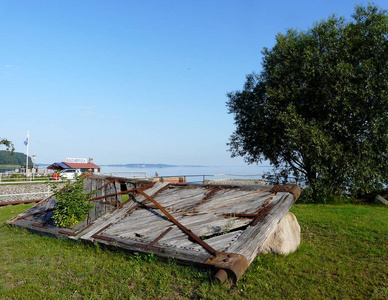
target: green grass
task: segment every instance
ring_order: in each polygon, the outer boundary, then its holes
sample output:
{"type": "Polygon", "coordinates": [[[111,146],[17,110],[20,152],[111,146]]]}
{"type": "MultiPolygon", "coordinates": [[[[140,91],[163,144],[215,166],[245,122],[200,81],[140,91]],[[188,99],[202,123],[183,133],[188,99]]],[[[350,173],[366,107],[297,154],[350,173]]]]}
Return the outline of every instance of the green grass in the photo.
{"type": "MultiPolygon", "coordinates": [[[[269,254],[257,257],[237,285],[227,284],[222,285],[210,282],[212,275],[210,270],[177,265],[174,261],[162,262],[152,255],[144,256],[140,255],[128,256],[123,253],[104,250],[92,245],[40,236],[4,224],[0,229],[0,299],[160,299],[325,299],[329,298],[350,299],[386,299],[388,295],[388,207],[373,205],[353,205],[349,204],[329,205],[295,204],[292,209],[297,217],[302,229],[302,243],[297,252],[287,256],[280,256],[269,254]]],[[[31,206],[31,205],[0,207],[0,224],[31,206]]]]}
{"type": "Polygon", "coordinates": [[[0,164],[0,168],[20,168],[20,165],[11,165],[3,164],[5,165],[0,164]]]}
{"type": "Polygon", "coordinates": [[[29,184],[35,184],[50,183],[55,184],[60,182],[52,182],[49,177],[38,177],[33,179],[27,178],[8,178],[6,179],[2,178],[1,183],[2,181],[2,185],[8,185],[16,183],[16,182],[22,184],[24,183],[29,184]]]}
{"type": "Polygon", "coordinates": [[[122,202],[124,203],[129,199],[129,195],[128,194],[124,194],[123,196],[122,194],[122,202]]]}

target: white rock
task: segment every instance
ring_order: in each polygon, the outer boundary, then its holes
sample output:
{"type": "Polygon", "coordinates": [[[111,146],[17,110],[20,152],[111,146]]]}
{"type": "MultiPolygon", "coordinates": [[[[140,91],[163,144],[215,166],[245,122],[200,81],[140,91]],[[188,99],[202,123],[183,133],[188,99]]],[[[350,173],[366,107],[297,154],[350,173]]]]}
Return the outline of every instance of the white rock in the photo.
{"type": "Polygon", "coordinates": [[[388,205],[388,201],[386,199],[379,195],[376,195],[375,200],[375,202],[380,204],[387,205],[388,205]]]}
{"type": "Polygon", "coordinates": [[[267,253],[271,252],[277,254],[281,254],[286,255],[293,252],[297,249],[300,244],[301,240],[301,233],[300,226],[294,214],[289,211],[287,214],[281,221],[274,232],[267,241],[263,247],[260,252],[263,253],[267,253]]]}

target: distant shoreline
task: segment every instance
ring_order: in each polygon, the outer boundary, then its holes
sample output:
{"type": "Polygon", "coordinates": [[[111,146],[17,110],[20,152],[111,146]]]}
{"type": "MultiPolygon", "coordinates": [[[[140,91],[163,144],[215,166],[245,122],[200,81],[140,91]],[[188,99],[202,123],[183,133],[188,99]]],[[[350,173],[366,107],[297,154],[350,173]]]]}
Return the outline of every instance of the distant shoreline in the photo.
{"type": "Polygon", "coordinates": [[[196,165],[179,165],[159,164],[151,164],[141,163],[138,163],[134,164],[109,164],[101,165],[99,166],[114,167],[118,167],[137,168],[164,168],[183,167],[206,167],[208,166],[196,165]]]}
{"type": "Polygon", "coordinates": [[[200,168],[204,168],[223,167],[261,167],[268,168],[272,166],[268,165],[257,165],[227,166],[218,166],[198,165],[178,165],[158,164],[107,164],[103,165],[99,165],[102,167],[116,167],[137,168],[176,168],[181,167],[200,168]]]}
{"type": "MultiPolygon", "coordinates": [[[[141,169],[146,168],[181,168],[183,167],[188,168],[186,167],[195,168],[203,168],[224,167],[259,167],[268,168],[272,166],[268,165],[252,165],[230,166],[219,166],[197,165],[181,165],[159,164],[153,164],[138,163],[134,164],[99,164],[100,167],[104,167],[133,168],[137,168],[141,169]]],[[[36,163],[36,165],[41,167],[48,166],[51,164],[43,163],[36,163]]],[[[1,169],[2,165],[0,165],[1,169]]]]}

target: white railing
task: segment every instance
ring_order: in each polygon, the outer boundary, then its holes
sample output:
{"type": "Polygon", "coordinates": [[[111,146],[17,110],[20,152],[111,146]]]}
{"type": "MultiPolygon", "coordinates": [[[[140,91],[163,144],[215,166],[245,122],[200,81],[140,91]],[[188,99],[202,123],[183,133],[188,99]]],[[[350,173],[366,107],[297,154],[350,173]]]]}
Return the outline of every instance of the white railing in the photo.
{"type": "Polygon", "coordinates": [[[48,177],[51,175],[46,168],[41,168],[40,167],[39,172],[34,171],[25,173],[26,172],[18,172],[12,171],[8,169],[0,168],[0,184],[1,182],[6,180],[10,180],[13,182],[19,181],[20,182],[28,182],[36,180],[43,179],[44,177],[48,177]]]}
{"type": "Polygon", "coordinates": [[[39,197],[42,198],[42,199],[47,197],[52,194],[52,193],[49,187],[48,190],[44,192],[38,192],[24,193],[8,194],[0,195],[0,203],[2,202],[1,197],[8,197],[6,198],[19,197],[19,196],[21,197],[35,195],[45,195],[45,197],[39,197]]]}
{"type": "Polygon", "coordinates": [[[115,171],[117,172],[112,172],[104,173],[104,175],[109,176],[113,176],[129,178],[147,178],[147,172],[141,171],[115,171]]]}
{"type": "Polygon", "coordinates": [[[263,174],[250,174],[246,175],[232,174],[216,174],[212,176],[226,178],[243,177],[250,178],[254,178],[258,177],[263,178],[263,174]]]}
{"type": "Polygon", "coordinates": [[[24,174],[18,174],[18,177],[12,176],[14,174],[0,173],[0,184],[5,184],[20,183],[39,182],[44,182],[49,180],[49,179],[46,175],[46,179],[44,176],[40,175],[35,175],[27,174],[27,176],[24,174]]]}

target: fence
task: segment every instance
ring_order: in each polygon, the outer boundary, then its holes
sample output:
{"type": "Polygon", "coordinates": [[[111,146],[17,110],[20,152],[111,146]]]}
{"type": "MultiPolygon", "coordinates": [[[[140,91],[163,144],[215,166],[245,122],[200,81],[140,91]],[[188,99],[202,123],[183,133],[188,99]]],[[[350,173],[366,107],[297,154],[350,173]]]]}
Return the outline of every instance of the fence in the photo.
{"type": "MultiPolygon", "coordinates": [[[[30,172],[18,172],[19,168],[14,170],[10,168],[0,168],[0,183],[5,182],[3,181],[22,182],[38,180],[47,180],[51,174],[46,168],[34,169],[30,172]]],[[[24,169],[21,170],[25,171],[24,169]]]]}
{"type": "Polygon", "coordinates": [[[117,172],[112,172],[104,173],[105,176],[112,176],[130,178],[147,178],[147,172],[139,171],[115,171],[117,172]]]}
{"type": "MultiPolygon", "coordinates": [[[[26,174],[9,172],[10,173],[0,173],[0,202],[15,201],[27,201],[33,199],[43,199],[49,196],[52,192],[50,188],[48,174],[47,172],[31,173],[26,174]],[[21,178],[12,178],[16,176],[21,176],[21,178]]],[[[279,179],[274,176],[264,179],[263,174],[257,174],[243,175],[235,174],[195,175],[173,175],[149,177],[147,176],[147,172],[141,171],[118,171],[114,172],[104,173],[104,175],[111,176],[116,176],[135,179],[145,179],[161,181],[196,183],[217,184],[222,184],[222,180],[226,182],[224,184],[236,185],[247,184],[272,184],[279,179]]],[[[56,180],[55,183],[60,183],[68,180],[56,180]]],[[[294,177],[289,177],[289,180],[296,181],[294,177]]]]}
{"type": "Polygon", "coordinates": [[[4,183],[0,185],[0,204],[6,202],[23,201],[44,199],[52,194],[52,190],[50,186],[47,182],[43,183],[29,182],[14,182],[12,183],[4,183]]]}
{"type": "Polygon", "coordinates": [[[162,182],[167,181],[171,181],[169,180],[174,179],[179,180],[176,182],[182,182],[199,183],[205,183],[206,179],[206,177],[211,177],[215,175],[172,175],[170,176],[156,176],[152,178],[162,182]]]}

